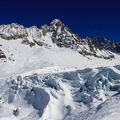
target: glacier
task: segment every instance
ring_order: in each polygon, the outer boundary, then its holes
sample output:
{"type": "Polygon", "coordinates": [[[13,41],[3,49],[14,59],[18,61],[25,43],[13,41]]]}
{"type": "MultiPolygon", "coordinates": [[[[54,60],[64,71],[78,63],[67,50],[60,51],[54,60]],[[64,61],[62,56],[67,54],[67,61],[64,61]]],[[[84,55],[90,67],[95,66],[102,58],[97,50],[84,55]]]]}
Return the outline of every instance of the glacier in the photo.
{"type": "MultiPolygon", "coordinates": [[[[96,116],[96,114],[103,114],[100,109],[104,110],[104,104],[107,105],[107,106],[109,110],[109,107],[106,102],[112,99],[116,99],[112,102],[117,102],[117,99],[119,95],[119,87],[120,75],[120,71],[114,67],[104,67],[98,68],[100,67],[92,69],[91,68],[87,69],[79,69],[72,71],[60,72],[54,73],[54,72],[42,74],[42,71],[40,74],[36,73],[29,75],[24,75],[14,76],[6,78],[2,78],[1,80],[0,91],[0,110],[2,114],[0,114],[0,118],[3,119],[13,119],[18,120],[18,119],[22,120],[26,119],[43,120],[47,119],[48,120],[63,120],[61,119],[67,120],[71,119],[78,120],[83,120],[87,119],[90,120],[94,119],[92,117],[96,116]],[[14,112],[15,110],[19,110],[19,114],[17,115],[16,116],[14,112]],[[84,115],[85,110],[89,115],[84,115]],[[92,114],[88,113],[92,111],[92,114]],[[103,106],[102,108],[99,106],[103,106]],[[91,109],[91,111],[88,110],[91,109]],[[77,115],[75,114],[78,113],[77,115]]],[[[106,119],[101,117],[99,118],[103,120],[107,120],[107,118],[106,119]]],[[[107,113],[105,116],[107,117],[107,113]]],[[[106,111],[106,106],[105,109],[106,111]]]]}

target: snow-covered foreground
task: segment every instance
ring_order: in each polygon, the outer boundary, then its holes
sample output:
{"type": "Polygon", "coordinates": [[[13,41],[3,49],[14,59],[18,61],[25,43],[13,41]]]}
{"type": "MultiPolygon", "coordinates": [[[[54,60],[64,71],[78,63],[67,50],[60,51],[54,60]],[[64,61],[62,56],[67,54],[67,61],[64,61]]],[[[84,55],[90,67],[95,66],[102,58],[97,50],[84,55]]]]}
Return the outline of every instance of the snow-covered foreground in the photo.
{"type": "MultiPolygon", "coordinates": [[[[79,69],[73,70],[75,69],[57,71],[53,71],[53,69],[49,67],[48,73],[42,73],[40,70],[32,72],[16,75],[6,78],[1,78],[0,81],[1,82],[0,87],[0,120],[114,120],[119,118],[120,109],[120,95],[116,93],[119,88],[120,84],[120,74],[119,65],[114,67],[105,67],[93,68],[79,69]],[[51,73],[49,70],[51,69],[51,73]]],[[[57,70],[57,67],[53,68],[57,70]]]]}

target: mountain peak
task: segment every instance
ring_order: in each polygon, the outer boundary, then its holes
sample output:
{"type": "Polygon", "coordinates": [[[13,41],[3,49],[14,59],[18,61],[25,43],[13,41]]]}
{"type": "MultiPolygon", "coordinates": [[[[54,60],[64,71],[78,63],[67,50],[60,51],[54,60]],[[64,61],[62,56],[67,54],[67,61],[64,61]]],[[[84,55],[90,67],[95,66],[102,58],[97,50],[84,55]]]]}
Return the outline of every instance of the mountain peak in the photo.
{"type": "Polygon", "coordinates": [[[120,52],[120,44],[118,43],[116,43],[112,41],[108,40],[104,37],[95,37],[95,39],[94,37],[92,41],[95,45],[96,44],[103,48],[107,50],[109,50],[113,52],[120,52]]]}
{"type": "Polygon", "coordinates": [[[49,24],[53,24],[62,23],[61,20],[57,19],[55,19],[49,24]]]}
{"type": "Polygon", "coordinates": [[[36,45],[43,46],[47,44],[46,41],[47,35],[51,35],[49,37],[49,41],[51,41],[47,43],[49,43],[53,42],[54,45],[55,43],[58,47],[62,47],[74,49],[78,51],[78,52],[84,56],[91,56],[99,57],[103,58],[108,59],[114,58],[114,56],[106,50],[106,55],[103,54],[102,50],[106,49],[106,48],[98,44],[96,44],[97,42],[102,43],[100,42],[105,43],[106,39],[104,37],[96,38],[93,41],[91,38],[84,40],[84,39],[80,37],[75,34],[67,27],[58,19],[54,19],[49,25],[43,25],[40,29],[35,26],[29,27],[31,28],[26,28],[23,26],[16,23],[14,23],[6,25],[0,26],[0,37],[6,40],[15,40],[20,39],[24,40],[20,43],[24,43],[31,46],[31,43],[34,47],[36,45]],[[99,49],[101,54],[97,54],[97,51],[99,51],[99,49]]]}

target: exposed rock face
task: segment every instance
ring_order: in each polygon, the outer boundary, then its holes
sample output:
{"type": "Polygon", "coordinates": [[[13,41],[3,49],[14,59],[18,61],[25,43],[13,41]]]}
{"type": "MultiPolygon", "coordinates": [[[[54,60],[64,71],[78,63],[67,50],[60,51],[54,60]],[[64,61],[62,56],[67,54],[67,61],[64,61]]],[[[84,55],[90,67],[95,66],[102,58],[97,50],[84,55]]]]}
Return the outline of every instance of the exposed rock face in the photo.
{"type": "Polygon", "coordinates": [[[15,40],[19,38],[22,38],[20,39],[27,37],[27,32],[25,27],[21,25],[15,24],[17,23],[14,23],[6,25],[1,25],[0,28],[0,37],[7,40],[15,40]]]}
{"type": "Polygon", "coordinates": [[[92,39],[88,38],[88,37],[85,39],[84,39],[80,37],[75,34],[68,28],[59,20],[56,19],[54,20],[50,23],[50,30],[53,34],[52,35],[52,41],[57,44],[57,46],[61,47],[65,47],[75,49],[81,54],[85,56],[91,56],[91,55],[99,58],[110,59],[114,58],[114,56],[113,54],[106,50],[102,47],[98,45],[93,43],[92,39]],[[100,53],[102,54],[97,54],[98,51],[102,52],[100,53]],[[103,54],[104,53],[106,54],[103,54]]]}
{"type": "Polygon", "coordinates": [[[4,60],[5,58],[6,60],[6,57],[3,51],[0,49],[0,59],[4,60]]]}
{"type": "Polygon", "coordinates": [[[103,37],[97,37],[92,40],[93,43],[98,45],[102,48],[107,49],[105,50],[109,50],[113,52],[120,52],[120,43],[116,43],[112,41],[110,41],[106,39],[103,37]]]}
{"type": "Polygon", "coordinates": [[[77,36],[78,35],[73,34],[71,30],[64,25],[60,20],[54,19],[56,20],[53,20],[50,24],[50,31],[53,32],[52,37],[52,41],[58,45],[60,47],[64,47],[62,46],[66,47],[70,47],[73,48],[74,47],[78,47],[74,45],[78,45],[76,44],[80,42],[80,43],[85,41],[81,40],[83,39],[77,36]]]}
{"type": "Polygon", "coordinates": [[[94,56],[99,58],[110,59],[114,58],[114,54],[113,56],[112,53],[107,50],[109,50],[113,52],[118,51],[116,52],[120,52],[120,44],[117,44],[113,42],[108,41],[104,38],[96,38],[92,39],[87,37],[88,38],[84,39],[75,34],[60,21],[61,20],[55,19],[48,25],[44,25],[39,29],[35,26],[33,26],[29,28],[25,28],[24,26],[20,25],[14,23],[6,25],[1,25],[0,28],[0,36],[2,39],[9,40],[13,40],[22,39],[22,42],[20,43],[28,45],[31,47],[33,47],[36,45],[41,46],[45,46],[46,44],[44,38],[45,37],[49,34],[51,34],[51,36],[50,40],[59,47],[64,47],[73,49],[77,51],[84,56],[94,56]]]}

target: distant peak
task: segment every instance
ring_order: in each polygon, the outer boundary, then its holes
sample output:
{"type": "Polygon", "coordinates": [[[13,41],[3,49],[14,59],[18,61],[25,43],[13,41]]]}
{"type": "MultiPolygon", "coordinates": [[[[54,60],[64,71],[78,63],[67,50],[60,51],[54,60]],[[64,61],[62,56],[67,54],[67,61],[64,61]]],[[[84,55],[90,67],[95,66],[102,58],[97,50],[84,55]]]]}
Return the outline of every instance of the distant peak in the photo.
{"type": "Polygon", "coordinates": [[[99,39],[105,40],[107,39],[103,36],[99,37],[95,37],[94,39],[98,39],[101,40],[99,39]]]}
{"type": "Polygon", "coordinates": [[[51,22],[58,23],[56,22],[61,22],[61,20],[59,19],[55,19],[51,22]]]}
{"type": "Polygon", "coordinates": [[[25,26],[15,23],[10,23],[12,24],[8,24],[4,25],[6,24],[0,25],[0,27],[4,28],[3,27],[10,29],[11,28],[25,28],[25,26]]]}

